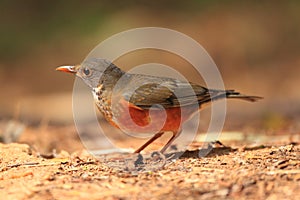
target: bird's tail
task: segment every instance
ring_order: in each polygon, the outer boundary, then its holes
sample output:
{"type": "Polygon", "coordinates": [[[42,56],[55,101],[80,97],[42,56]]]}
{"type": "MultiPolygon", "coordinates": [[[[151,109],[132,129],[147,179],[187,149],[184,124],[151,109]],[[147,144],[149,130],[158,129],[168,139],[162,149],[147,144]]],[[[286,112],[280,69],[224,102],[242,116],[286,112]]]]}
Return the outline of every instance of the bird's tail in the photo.
{"type": "Polygon", "coordinates": [[[263,99],[263,97],[255,96],[244,95],[240,93],[233,90],[226,90],[226,98],[238,99],[247,100],[245,101],[255,102],[261,99],[263,99]]]}
{"type": "Polygon", "coordinates": [[[240,93],[235,91],[236,90],[208,90],[208,96],[205,98],[201,98],[199,102],[198,100],[198,103],[203,104],[210,103],[213,101],[215,101],[220,100],[225,98],[236,99],[247,100],[245,101],[255,102],[261,99],[263,99],[263,97],[246,95],[240,93]]]}

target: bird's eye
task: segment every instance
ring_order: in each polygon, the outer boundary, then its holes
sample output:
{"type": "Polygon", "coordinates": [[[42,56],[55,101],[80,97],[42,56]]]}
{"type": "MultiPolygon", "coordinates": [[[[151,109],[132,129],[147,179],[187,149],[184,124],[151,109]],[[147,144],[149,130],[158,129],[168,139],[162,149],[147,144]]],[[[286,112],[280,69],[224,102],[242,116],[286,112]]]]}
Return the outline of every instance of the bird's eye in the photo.
{"type": "Polygon", "coordinates": [[[90,70],[91,69],[85,68],[84,67],[83,72],[86,76],[90,75],[90,70]]]}

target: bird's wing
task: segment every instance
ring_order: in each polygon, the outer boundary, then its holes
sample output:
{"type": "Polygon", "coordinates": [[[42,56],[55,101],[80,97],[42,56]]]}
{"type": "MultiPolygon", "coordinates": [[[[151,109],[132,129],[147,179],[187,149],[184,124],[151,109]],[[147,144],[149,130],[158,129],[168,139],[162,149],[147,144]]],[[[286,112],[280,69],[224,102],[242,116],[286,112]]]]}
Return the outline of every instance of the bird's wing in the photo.
{"type": "Polygon", "coordinates": [[[212,95],[208,89],[193,83],[191,83],[169,78],[161,78],[149,76],[145,77],[142,75],[134,75],[126,84],[126,86],[122,93],[124,98],[128,101],[136,106],[146,109],[151,107],[156,104],[158,104],[166,108],[183,106],[196,105],[200,103],[210,101],[212,95]]]}

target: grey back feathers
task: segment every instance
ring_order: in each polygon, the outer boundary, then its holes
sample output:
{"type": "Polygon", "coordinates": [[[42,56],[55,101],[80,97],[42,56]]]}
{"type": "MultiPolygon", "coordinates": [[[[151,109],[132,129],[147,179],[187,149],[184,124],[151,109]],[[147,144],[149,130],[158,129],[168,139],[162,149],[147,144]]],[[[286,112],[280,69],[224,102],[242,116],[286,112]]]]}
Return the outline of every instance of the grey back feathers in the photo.
{"type": "Polygon", "coordinates": [[[134,74],[126,73],[109,61],[97,58],[98,59],[89,59],[83,62],[76,75],[82,78],[86,84],[92,88],[98,87],[100,84],[102,89],[108,90],[109,95],[113,94],[117,94],[117,98],[123,98],[136,106],[147,109],[157,104],[165,108],[196,105],[200,105],[224,98],[235,98],[250,101],[256,101],[262,97],[260,97],[243,95],[233,90],[210,90],[194,83],[186,82],[175,79],[169,78],[152,76],[140,74],[134,74]]]}

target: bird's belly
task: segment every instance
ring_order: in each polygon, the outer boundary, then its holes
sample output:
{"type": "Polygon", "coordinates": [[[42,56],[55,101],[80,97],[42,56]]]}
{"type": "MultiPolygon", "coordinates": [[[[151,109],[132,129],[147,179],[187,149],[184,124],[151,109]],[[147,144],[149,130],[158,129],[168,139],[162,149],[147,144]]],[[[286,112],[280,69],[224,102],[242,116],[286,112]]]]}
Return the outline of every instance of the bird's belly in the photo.
{"type": "Polygon", "coordinates": [[[142,109],[133,105],[127,103],[125,104],[120,104],[116,109],[114,113],[112,118],[107,119],[111,124],[117,127],[126,132],[141,133],[149,133],[162,132],[169,131],[176,132],[180,130],[183,123],[189,119],[193,114],[199,110],[198,105],[183,107],[182,108],[178,107],[163,109],[155,108],[157,109],[142,109]]]}

